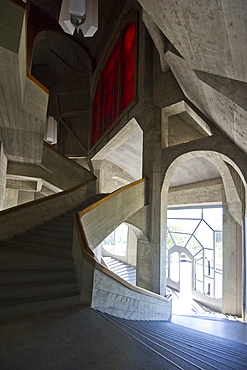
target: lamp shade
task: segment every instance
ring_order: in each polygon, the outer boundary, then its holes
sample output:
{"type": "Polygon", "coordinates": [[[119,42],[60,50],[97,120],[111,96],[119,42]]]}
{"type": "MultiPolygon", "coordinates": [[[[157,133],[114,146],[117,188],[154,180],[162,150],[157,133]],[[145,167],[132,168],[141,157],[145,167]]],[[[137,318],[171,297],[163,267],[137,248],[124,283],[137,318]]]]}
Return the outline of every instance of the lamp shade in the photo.
{"type": "Polygon", "coordinates": [[[86,7],[87,1],[85,0],[70,0],[69,5],[69,12],[75,16],[81,17],[85,15],[86,11],[86,7]]]}

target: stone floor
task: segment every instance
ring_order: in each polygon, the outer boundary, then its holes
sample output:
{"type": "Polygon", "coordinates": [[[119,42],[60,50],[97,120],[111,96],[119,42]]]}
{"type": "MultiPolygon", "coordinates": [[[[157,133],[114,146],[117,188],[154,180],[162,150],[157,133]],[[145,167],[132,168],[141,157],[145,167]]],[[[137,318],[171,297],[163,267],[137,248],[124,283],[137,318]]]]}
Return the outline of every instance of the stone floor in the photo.
{"type": "Polygon", "coordinates": [[[173,297],[172,322],[208,333],[212,334],[228,339],[247,344],[247,325],[241,320],[235,318],[231,316],[227,316],[221,313],[213,311],[195,301],[191,297],[177,293],[178,292],[172,291],[173,297]]]}
{"type": "MultiPolygon", "coordinates": [[[[106,320],[96,312],[89,308],[79,306],[38,314],[28,315],[13,319],[6,319],[0,323],[0,370],[77,370],[81,369],[90,370],[129,370],[164,369],[163,360],[153,351],[122,331],[106,320]]],[[[208,312],[201,312],[202,308],[198,307],[195,313],[195,303],[192,302],[192,308],[189,312],[189,305],[187,301],[187,310],[183,300],[178,296],[174,295],[174,310],[171,322],[246,344],[247,340],[247,324],[234,320],[230,320],[218,314],[208,312]]]]}

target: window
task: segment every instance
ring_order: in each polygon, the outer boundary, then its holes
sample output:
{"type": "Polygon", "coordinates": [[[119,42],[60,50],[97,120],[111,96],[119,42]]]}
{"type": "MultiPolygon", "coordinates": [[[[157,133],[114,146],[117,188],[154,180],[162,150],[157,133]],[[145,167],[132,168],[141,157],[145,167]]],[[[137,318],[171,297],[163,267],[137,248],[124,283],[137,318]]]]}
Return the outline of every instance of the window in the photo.
{"type": "Polygon", "coordinates": [[[127,24],[123,29],[100,75],[93,101],[93,119],[92,142],[93,146],[97,141],[108,129],[115,121],[120,114],[125,110],[134,99],[135,95],[136,55],[136,22],[132,22],[127,24]]]}
{"type": "Polygon", "coordinates": [[[222,243],[222,207],[196,207],[198,208],[169,209],[167,215],[167,248],[169,249],[175,246],[183,247],[193,255],[195,266],[195,275],[194,288],[199,292],[214,298],[222,298],[222,243]]]}
{"type": "Polygon", "coordinates": [[[128,238],[128,226],[123,223],[119,226],[110,234],[106,237],[102,243],[102,247],[108,252],[114,255],[123,256],[127,255],[126,254],[128,238]]]}

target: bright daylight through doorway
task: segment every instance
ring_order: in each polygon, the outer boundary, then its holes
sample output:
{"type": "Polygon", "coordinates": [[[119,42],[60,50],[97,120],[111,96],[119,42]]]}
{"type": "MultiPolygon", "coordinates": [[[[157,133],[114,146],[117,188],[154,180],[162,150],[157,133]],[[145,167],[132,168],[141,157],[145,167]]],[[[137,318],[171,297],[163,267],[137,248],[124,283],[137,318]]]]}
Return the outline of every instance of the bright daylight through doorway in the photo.
{"type": "Polygon", "coordinates": [[[200,302],[205,302],[205,300],[221,302],[222,296],[222,278],[223,274],[222,261],[222,254],[223,250],[222,239],[222,207],[193,207],[188,208],[177,208],[169,209],[167,213],[167,286],[180,294],[180,301],[176,308],[176,301],[174,309],[179,310],[179,306],[183,312],[185,308],[190,311],[193,298],[200,302]]]}

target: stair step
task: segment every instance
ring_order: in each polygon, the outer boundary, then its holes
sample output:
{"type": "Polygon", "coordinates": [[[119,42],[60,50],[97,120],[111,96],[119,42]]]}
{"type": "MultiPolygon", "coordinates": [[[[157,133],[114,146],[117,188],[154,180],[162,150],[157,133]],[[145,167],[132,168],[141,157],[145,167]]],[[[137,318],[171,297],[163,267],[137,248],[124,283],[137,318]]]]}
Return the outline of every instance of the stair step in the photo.
{"type": "Polygon", "coordinates": [[[65,228],[63,231],[59,231],[59,232],[55,230],[39,229],[35,228],[35,229],[28,230],[25,235],[31,235],[36,237],[41,238],[56,240],[62,240],[60,239],[72,242],[73,235],[71,231],[67,232],[66,232],[65,228]]]}
{"type": "Polygon", "coordinates": [[[50,269],[55,269],[59,268],[64,269],[74,269],[74,264],[73,260],[56,260],[54,261],[38,261],[34,262],[22,261],[0,261],[0,271],[17,270],[15,271],[25,270],[29,270],[50,269]]]}
{"type": "Polygon", "coordinates": [[[50,280],[48,281],[67,279],[71,279],[75,278],[75,270],[66,270],[56,269],[58,270],[53,269],[51,270],[30,270],[18,271],[0,272],[0,282],[1,280],[0,287],[1,287],[3,283],[25,282],[38,281],[45,281],[50,280]]]}
{"type": "Polygon", "coordinates": [[[221,370],[235,369],[242,370],[246,369],[247,357],[246,350],[246,346],[239,343],[235,343],[231,341],[207,334],[191,329],[182,327],[176,324],[165,322],[146,322],[126,320],[118,318],[105,314],[101,314],[114,324],[121,328],[139,341],[140,341],[180,368],[189,369],[201,369],[216,370],[223,369],[221,370]]]}
{"type": "Polygon", "coordinates": [[[60,297],[54,297],[51,299],[46,299],[45,301],[43,296],[42,300],[33,302],[28,302],[21,304],[11,305],[3,307],[0,307],[0,318],[5,318],[18,315],[36,312],[57,308],[69,306],[74,305],[80,303],[80,295],[79,294],[75,295],[60,297]]]}
{"type": "Polygon", "coordinates": [[[24,243],[14,242],[10,241],[12,242],[1,242],[0,247],[0,249],[5,249],[6,251],[17,252],[21,252],[25,253],[27,252],[38,255],[53,256],[67,259],[72,260],[72,257],[71,250],[66,250],[61,248],[57,248],[41,246],[33,245],[28,243],[24,243]]]}
{"type": "Polygon", "coordinates": [[[32,297],[53,294],[61,294],[75,292],[79,293],[77,281],[72,283],[68,283],[54,284],[44,285],[22,286],[14,286],[3,289],[0,289],[0,307],[3,302],[3,300],[9,304],[8,300],[12,299],[21,299],[23,304],[24,297],[32,297]]]}
{"type": "Polygon", "coordinates": [[[53,286],[63,284],[78,284],[78,282],[74,275],[74,277],[72,278],[65,278],[57,280],[56,279],[43,281],[21,281],[23,282],[18,281],[12,282],[8,282],[4,284],[0,284],[0,290],[9,289],[27,288],[32,287],[36,287],[53,286]]]}
{"type": "Polygon", "coordinates": [[[49,221],[50,222],[45,222],[45,223],[41,225],[38,225],[34,228],[37,230],[48,230],[55,231],[59,232],[60,230],[64,230],[71,233],[73,232],[73,228],[74,226],[73,222],[69,223],[69,222],[49,221]]]}
{"type": "Polygon", "coordinates": [[[18,242],[40,246],[49,247],[49,246],[58,248],[62,248],[71,250],[72,246],[72,241],[70,241],[62,239],[51,239],[39,236],[23,234],[19,235],[15,235],[14,237],[14,241],[18,242]]]}

